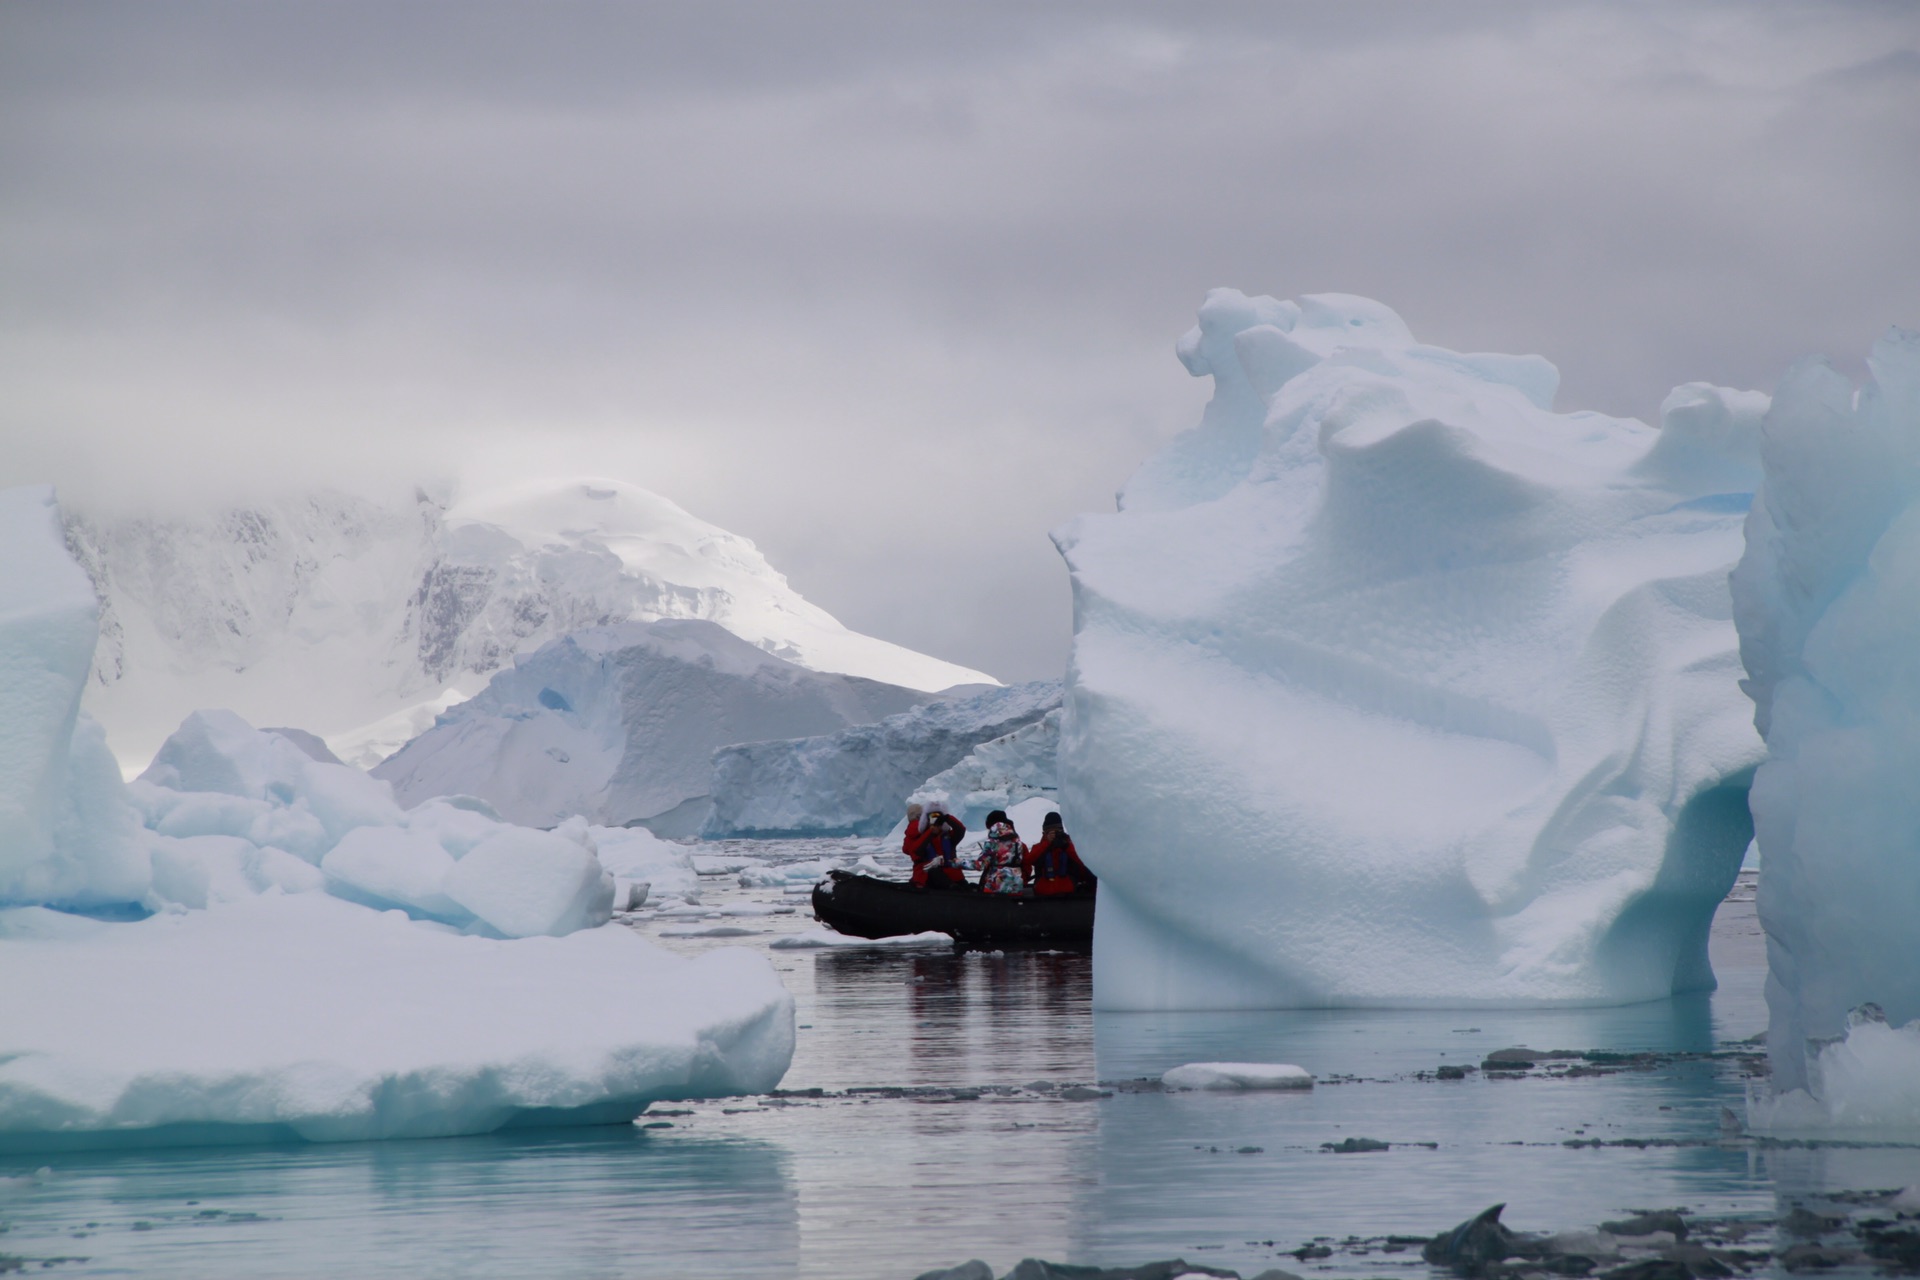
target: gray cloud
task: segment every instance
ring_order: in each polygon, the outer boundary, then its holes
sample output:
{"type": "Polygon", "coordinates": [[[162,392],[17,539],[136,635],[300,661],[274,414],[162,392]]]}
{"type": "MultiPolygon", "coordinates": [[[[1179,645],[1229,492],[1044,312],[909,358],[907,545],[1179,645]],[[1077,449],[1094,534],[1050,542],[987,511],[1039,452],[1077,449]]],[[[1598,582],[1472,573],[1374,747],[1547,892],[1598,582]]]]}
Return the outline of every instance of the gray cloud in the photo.
{"type": "Polygon", "coordinates": [[[1076,510],[1099,509],[1148,449],[1193,421],[1205,390],[1170,355],[1206,287],[1367,293],[1398,308],[1424,339],[1463,349],[1540,351],[1563,367],[1562,405],[1651,417],[1667,387],[1690,378],[1766,388],[1791,359],[1817,349],[1853,363],[1888,322],[1920,323],[1920,23],[1911,7],[1867,4],[1099,5],[391,5],[349,2],[305,5],[9,5],[0,19],[0,480],[51,479],[92,504],[209,501],[253,488],[443,472],[606,471],[637,480],[758,541],[801,589],[855,626],[1017,679],[1059,671],[1068,629],[1065,580],[1044,531],[1076,510]]]}

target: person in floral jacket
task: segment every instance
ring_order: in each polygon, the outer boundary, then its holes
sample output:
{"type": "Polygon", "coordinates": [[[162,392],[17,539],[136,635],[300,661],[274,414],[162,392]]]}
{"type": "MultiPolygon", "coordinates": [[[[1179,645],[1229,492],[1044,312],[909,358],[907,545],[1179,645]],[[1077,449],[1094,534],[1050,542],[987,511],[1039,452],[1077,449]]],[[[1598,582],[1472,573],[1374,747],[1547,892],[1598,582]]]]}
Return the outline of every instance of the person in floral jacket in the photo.
{"type": "Polygon", "coordinates": [[[1018,894],[1025,890],[1024,864],[1029,850],[1020,840],[1008,816],[1003,810],[994,810],[985,817],[986,835],[974,864],[982,873],[980,887],[983,892],[993,893],[1018,894]]]}

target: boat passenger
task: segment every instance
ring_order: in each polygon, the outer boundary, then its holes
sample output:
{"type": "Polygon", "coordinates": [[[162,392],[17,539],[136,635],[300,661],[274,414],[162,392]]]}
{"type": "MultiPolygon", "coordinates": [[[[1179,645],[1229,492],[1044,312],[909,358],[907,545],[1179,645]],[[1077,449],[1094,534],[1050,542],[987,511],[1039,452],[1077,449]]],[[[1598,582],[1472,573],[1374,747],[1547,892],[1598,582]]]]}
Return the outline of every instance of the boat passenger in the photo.
{"type": "Polygon", "coordinates": [[[1050,896],[1092,891],[1097,888],[1097,879],[1081,860],[1070,836],[1066,832],[1059,812],[1050,812],[1043,818],[1041,839],[1029,850],[1024,861],[1023,870],[1037,896],[1050,896]]]}
{"type": "Polygon", "coordinates": [[[1026,890],[1024,866],[1028,851],[1024,843],[1020,841],[1008,815],[1002,810],[993,810],[985,819],[987,835],[981,846],[975,865],[981,872],[980,889],[986,893],[1019,894],[1026,890]]]}
{"type": "Polygon", "coordinates": [[[908,808],[908,825],[903,842],[903,851],[915,865],[910,883],[916,887],[938,890],[966,887],[968,883],[960,867],[957,853],[959,842],[966,829],[962,821],[945,812],[943,803],[936,801],[926,805],[924,821],[920,804],[910,804],[908,808]]]}

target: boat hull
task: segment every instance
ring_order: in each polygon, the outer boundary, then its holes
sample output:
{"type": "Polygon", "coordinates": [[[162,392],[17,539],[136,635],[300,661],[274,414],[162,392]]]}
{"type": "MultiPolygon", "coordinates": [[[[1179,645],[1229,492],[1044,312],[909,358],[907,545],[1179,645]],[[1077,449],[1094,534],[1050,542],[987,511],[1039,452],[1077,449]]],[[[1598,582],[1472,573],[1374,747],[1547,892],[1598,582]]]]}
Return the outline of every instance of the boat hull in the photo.
{"type": "Polygon", "coordinates": [[[962,944],[977,946],[1037,945],[1080,947],[1091,945],[1096,899],[1094,894],[1039,897],[993,894],[959,890],[931,892],[908,885],[835,870],[813,890],[812,903],[816,917],[829,928],[851,936],[874,939],[926,932],[945,932],[962,944]]]}

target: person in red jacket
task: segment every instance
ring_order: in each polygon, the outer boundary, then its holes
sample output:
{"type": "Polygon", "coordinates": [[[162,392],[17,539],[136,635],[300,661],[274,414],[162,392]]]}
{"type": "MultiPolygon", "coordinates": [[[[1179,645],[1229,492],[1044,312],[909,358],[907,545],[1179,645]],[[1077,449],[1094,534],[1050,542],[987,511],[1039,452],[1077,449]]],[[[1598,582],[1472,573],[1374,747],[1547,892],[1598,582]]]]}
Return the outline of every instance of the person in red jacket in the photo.
{"type": "Polygon", "coordinates": [[[1098,880],[1081,860],[1071,838],[1064,830],[1063,822],[1058,812],[1050,812],[1043,818],[1041,839],[1029,849],[1022,867],[1036,895],[1047,896],[1095,891],[1098,880]]]}
{"type": "Polygon", "coordinates": [[[917,803],[908,806],[908,824],[903,842],[903,851],[915,865],[910,882],[914,886],[934,890],[967,887],[969,883],[958,863],[958,845],[967,828],[960,820],[944,811],[944,806],[938,801],[928,804],[923,822],[921,808],[917,803]]]}

